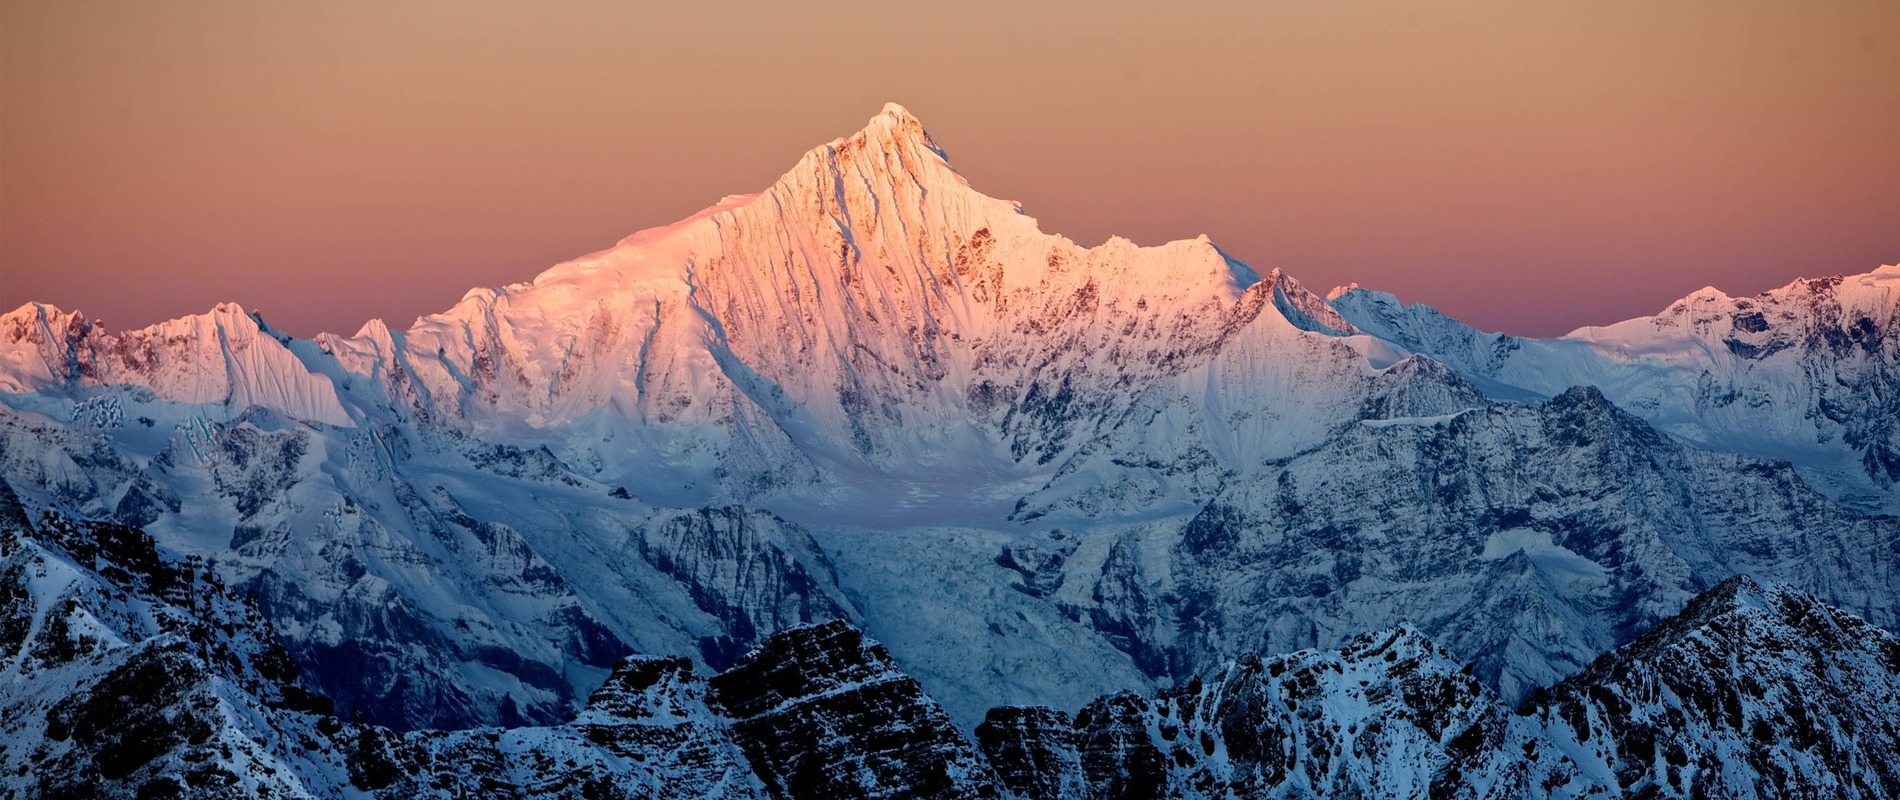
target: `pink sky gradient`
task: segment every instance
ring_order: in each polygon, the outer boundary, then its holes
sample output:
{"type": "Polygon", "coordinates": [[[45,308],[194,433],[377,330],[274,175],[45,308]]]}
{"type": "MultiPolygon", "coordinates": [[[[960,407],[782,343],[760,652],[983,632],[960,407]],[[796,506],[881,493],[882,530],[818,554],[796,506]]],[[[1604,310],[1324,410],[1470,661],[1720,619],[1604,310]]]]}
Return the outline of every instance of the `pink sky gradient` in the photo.
{"type": "Polygon", "coordinates": [[[1260,269],[1280,267],[1319,291],[1348,280],[1428,303],[1483,328],[1542,336],[1652,312],[1706,283],[1742,295],[1813,275],[1860,272],[1900,260],[1900,2],[1285,3],[635,4],[616,2],[490,3],[0,2],[0,307],[36,299],[83,310],[120,330],[237,301],[291,333],[351,332],[372,316],[397,326],[450,305],[470,286],[506,284],[737,193],[761,190],[809,148],[854,130],[890,99],[917,112],[977,189],[1022,202],[1046,229],[1092,245],[1116,233],[1146,244],[1204,234],[1260,269]]]}

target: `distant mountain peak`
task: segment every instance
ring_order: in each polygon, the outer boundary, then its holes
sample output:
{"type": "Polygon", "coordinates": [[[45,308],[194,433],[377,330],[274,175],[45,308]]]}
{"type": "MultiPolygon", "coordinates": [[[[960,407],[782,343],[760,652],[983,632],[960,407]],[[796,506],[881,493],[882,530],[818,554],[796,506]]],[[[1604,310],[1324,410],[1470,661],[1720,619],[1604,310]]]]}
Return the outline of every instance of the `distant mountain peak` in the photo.
{"type": "Polygon", "coordinates": [[[922,131],[922,123],[911,111],[901,104],[894,102],[886,102],[877,116],[872,119],[869,125],[887,124],[897,129],[908,131],[922,131]]]}
{"type": "Polygon", "coordinates": [[[880,112],[881,115],[903,119],[907,118],[913,120],[917,118],[903,105],[894,101],[885,102],[880,112]]]}
{"type": "Polygon", "coordinates": [[[906,172],[921,179],[925,170],[935,166],[950,172],[947,154],[939,147],[918,118],[903,106],[888,102],[879,113],[871,118],[856,132],[809,151],[793,174],[803,172],[814,158],[821,163],[843,165],[863,153],[872,153],[882,156],[876,162],[888,168],[906,172]]]}
{"type": "Polygon", "coordinates": [[[885,104],[879,113],[866,123],[864,133],[875,132],[886,134],[891,138],[921,143],[934,149],[935,145],[920,119],[903,106],[893,101],[885,104]]]}

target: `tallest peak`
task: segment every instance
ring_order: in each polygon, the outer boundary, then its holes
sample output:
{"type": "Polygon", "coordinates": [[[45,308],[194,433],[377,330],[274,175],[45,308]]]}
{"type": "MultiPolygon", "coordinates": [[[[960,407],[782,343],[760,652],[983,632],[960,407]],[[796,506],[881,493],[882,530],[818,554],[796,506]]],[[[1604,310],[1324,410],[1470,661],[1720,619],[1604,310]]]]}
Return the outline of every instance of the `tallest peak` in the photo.
{"type": "Polygon", "coordinates": [[[920,120],[903,105],[893,102],[887,102],[878,115],[872,118],[866,126],[866,133],[881,133],[891,138],[914,140],[928,143],[929,138],[920,120]]]}
{"type": "Polygon", "coordinates": [[[813,151],[811,155],[819,155],[831,148],[844,147],[890,153],[906,152],[930,160],[941,161],[947,166],[947,154],[936,144],[919,119],[901,104],[889,102],[856,133],[813,151]]]}
{"type": "MultiPolygon", "coordinates": [[[[797,164],[780,179],[782,183],[802,193],[816,190],[822,194],[835,194],[845,184],[838,181],[842,176],[848,184],[883,191],[896,184],[925,186],[932,190],[969,191],[968,184],[949,163],[948,156],[913,113],[901,104],[889,102],[857,131],[807,151],[797,164]]],[[[1021,215],[1019,205],[984,197],[1012,215],[1021,215]]]]}

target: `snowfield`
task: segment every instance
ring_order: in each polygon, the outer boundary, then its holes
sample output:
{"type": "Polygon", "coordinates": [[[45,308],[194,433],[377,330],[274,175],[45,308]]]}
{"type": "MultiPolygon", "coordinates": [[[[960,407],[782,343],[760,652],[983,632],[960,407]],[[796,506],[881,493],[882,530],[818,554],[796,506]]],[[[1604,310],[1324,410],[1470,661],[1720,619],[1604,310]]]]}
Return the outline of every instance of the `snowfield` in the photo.
{"type": "Polygon", "coordinates": [[[187,720],[178,750],[117,776],[126,793],[209,758],[237,780],[219,791],[307,796],[454,794],[438,765],[478,758],[483,777],[531,794],[586,796],[588,779],[644,787],[632,796],[1073,796],[1077,790],[1169,797],[1282,797],[1356,789],[1377,796],[1588,796],[1595,792],[1739,795],[1748,780],[1814,779],[1770,794],[1890,796],[1893,731],[1825,727],[1894,711],[1892,629],[1900,614],[1900,266],[1810,280],[1743,299],[1704,289],[1651,316],[1541,341],[1485,332],[1356,284],[1320,297],[1280,270],[1256,271],[1203,238],[1143,248],[1120,238],[1084,248],[968,185],[916,118],[893,103],[858,132],[812,150],[774,184],[505,287],[481,288],[401,331],[373,319],[352,336],[287,337],[237,305],[116,335],[78,313],[31,302],[0,317],[0,469],[10,545],[6,602],[33,622],[0,631],[8,673],[0,698],[26,722],[0,756],[7,769],[91,768],[73,699],[172,670],[152,719],[187,720]],[[738,675],[818,676],[840,663],[883,677],[738,709],[738,675]],[[136,569],[85,549],[108,529],[150,538],[136,569]],[[187,563],[214,612],[135,575],[187,563]],[[903,710],[902,747],[861,752],[881,724],[856,703],[903,710]],[[813,752],[853,765],[854,789],[815,783],[813,752]],[[1798,651],[1791,636],[1837,638],[1838,652],[1798,651]],[[1786,659],[1722,661],[1769,641],[1786,659]],[[199,727],[234,754],[194,757],[199,727]],[[1642,737],[1694,728],[1681,753],[1642,737]],[[1735,681],[1772,690],[1720,707],[1735,681]],[[548,783],[571,762],[588,777],[548,783]]]}

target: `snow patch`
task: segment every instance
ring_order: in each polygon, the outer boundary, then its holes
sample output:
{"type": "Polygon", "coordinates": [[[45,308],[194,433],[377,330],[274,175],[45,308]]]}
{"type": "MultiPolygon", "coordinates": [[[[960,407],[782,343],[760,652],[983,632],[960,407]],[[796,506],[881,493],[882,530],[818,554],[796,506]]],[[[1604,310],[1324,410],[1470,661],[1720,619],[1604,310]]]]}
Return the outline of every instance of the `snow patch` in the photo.
{"type": "Polygon", "coordinates": [[[1561,586],[1577,590],[1583,590],[1606,584],[1609,573],[1605,568],[1576,552],[1555,543],[1548,531],[1525,528],[1514,528],[1495,532],[1487,538],[1479,558],[1487,560],[1498,560],[1522,552],[1536,568],[1561,586]]]}

